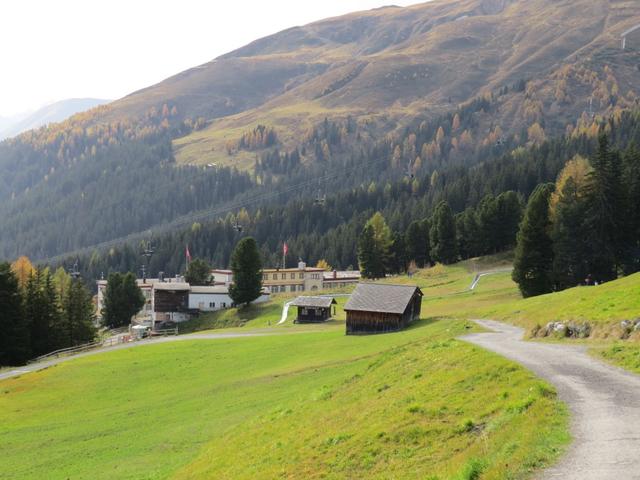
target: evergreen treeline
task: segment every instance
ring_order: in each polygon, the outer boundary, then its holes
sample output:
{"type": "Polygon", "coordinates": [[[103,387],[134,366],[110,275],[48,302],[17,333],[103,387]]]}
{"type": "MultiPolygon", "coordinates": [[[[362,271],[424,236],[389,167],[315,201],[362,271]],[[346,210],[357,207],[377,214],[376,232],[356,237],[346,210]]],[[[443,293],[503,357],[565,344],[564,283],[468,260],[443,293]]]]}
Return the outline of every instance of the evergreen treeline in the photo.
{"type": "Polygon", "coordinates": [[[244,193],[254,185],[248,175],[229,169],[205,169],[198,167],[176,167],[172,157],[170,138],[164,137],[148,141],[133,141],[101,149],[90,159],[85,160],[82,168],[62,168],[48,176],[47,180],[16,199],[0,201],[0,217],[4,219],[0,235],[0,257],[16,257],[26,251],[35,258],[44,258],[61,252],[72,251],[87,245],[93,245],[175,219],[181,215],[223,204],[244,193]]]}
{"type": "MultiPolygon", "coordinates": [[[[236,222],[242,223],[244,233],[256,238],[265,266],[279,263],[282,241],[288,242],[291,263],[299,257],[310,263],[325,259],[336,268],[356,267],[358,263],[356,248],[359,236],[366,222],[376,211],[380,211],[395,234],[405,234],[411,222],[430,217],[439,203],[446,201],[455,217],[457,253],[460,258],[501,250],[507,247],[500,239],[511,239],[509,235],[499,233],[501,225],[487,228],[489,218],[478,220],[495,209],[514,205],[514,195],[526,200],[537,185],[555,181],[567,161],[579,154],[587,158],[597,151],[597,140],[586,134],[543,142],[540,146],[516,149],[509,153],[471,167],[461,166],[455,163],[437,170],[426,170],[409,178],[389,165],[390,149],[379,146],[369,151],[332,163],[335,173],[331,180],[315,184],[307,178],[321,175],[323,171],[317,162],[301,169],[294,183],[305,178],[306,186],[290,196],[287,202],[281,197],[271,205],[253,205],[223,219],[192,224],[190,228],[153,237],[156,250],[150,266],[150,274],[156,275],[159,270],[171,275],[185,270],[184,249],[187,244],[195,256],[201,257],[217,267],[228,266],[231,252],[240,235],[233,227],[236,222]],[[383,164],[387,165],[387,180],[361,182],[357,187],[348,187],[355,177],[368,178],[383,164]],[[317,191],[316,185],[322,185],[327,198],[322,206],[312,201],[317,191]],[[508,191],[513,191],[508,202],[502,197],[500,207],[485,199],[489,194],[495,198],[508,191]],[[484,228],[479,230],[478,222],[483,222],[484,228]]],[[[96,278],[114,271],[139,271],[141,246],[134,242],[81,257],[80,266],[87,277],[96,278]]],[[[614,144],[623,147],[635,141],[640,142],[640,124],[638,112],[626,112],[600,125],[602,131],[608,132],[614,144]]],[[[510,227],[513,232],[514,215],[510,215],[510,227]]]]}
{"type": "Polygon", "coordinates": [[[24,266],[26,259],[22,258],[13,268],[7,263],[0,263],[0,331],[0,365],[16,365],[21,364],[32,358],[57,350],[90,342],[95,338],[96,332],[94,324],[94,309],[91,292],[81,282],[73,279],[60,268],[53,276],[48,269],[34,269],[29,266],[24,266]]]}
{"type": "Polygon", "coordinates": [[[608,281],[640,270],[640,152],[633,143],[624,153],[612,147],[607,136],[600,137],[598,149],[589,162],[576,160],[569,162],[555,184],[541,184],[530,198],[518,237],[513,277],[525,297],[547,293],[583,284],[591,285],[608,281]]]}

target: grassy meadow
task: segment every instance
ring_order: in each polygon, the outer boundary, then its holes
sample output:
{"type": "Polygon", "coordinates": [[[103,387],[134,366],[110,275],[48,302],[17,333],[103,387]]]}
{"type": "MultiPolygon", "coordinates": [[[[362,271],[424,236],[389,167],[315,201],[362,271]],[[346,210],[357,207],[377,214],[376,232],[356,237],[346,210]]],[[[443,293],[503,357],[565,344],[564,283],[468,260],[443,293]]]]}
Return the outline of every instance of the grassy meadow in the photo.
{"type": "Polygon", "coordinates": [[[591,321],[598,336],[582,341],[605,360],[640,373],[640,345],[635,337],[620,341],[614,330],[620,320],[639,316],[640,274],[596,287],[579,288],[524,301],[505,270],[483,277],[473,291],[468,290],[477,272],[508,268],[510,257],[499,256],[421,270],[412,277],[388,278],[391,283],[419,284],[424,290],[423,319],[406,331],[385,335],[353,337],[344,336],[344,297],[339,297],[336,317],[322,325],[294,325],[295,308],[291,309],[286,323],[278,326],[283,306],[292,296],[276,294],[270,303],[212,313],[184,325],[183,333],[201,331],[268,332],[274,335],[213,340],[193,339],[102,353],[69,361],[39,372],[0,382],[0,479],[81,479],[120,478],[150,479],[357,478],[410,478],[449,480],[523,478],[557,458],[568,443],[568,415],[550,387],[516,364],[455,338],[478,328],[468,318],[492,318],[516,323],[528,329],[551,320],[591,321]]]}
{"type": "Polygon", "coordinates": [[[16,479],[101,478],[384,478],[472,478],[482,470],[484,478],[524,478],[527,472],[554,460],[567,442],[567,416],[550,387],[507,360],[453,338],[475,327],[463,321],[424,321],[398,334],[348,338],[337,327],[321,332],[214,340],[197,340],[151,345],[79,358],[36,373],[0,382],[0,445],[0,477],[16,479]]]}

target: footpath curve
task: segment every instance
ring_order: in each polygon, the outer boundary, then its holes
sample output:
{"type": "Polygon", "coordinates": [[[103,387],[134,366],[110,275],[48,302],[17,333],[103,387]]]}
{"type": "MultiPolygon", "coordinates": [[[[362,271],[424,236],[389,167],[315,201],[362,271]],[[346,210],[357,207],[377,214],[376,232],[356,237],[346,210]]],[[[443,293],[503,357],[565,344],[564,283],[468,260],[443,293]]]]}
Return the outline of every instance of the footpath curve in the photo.
{"type": "Polygon", "coordinates": [[[536,478],[543,480],[557,479],[568,480],[640,480],[640,376],[603,363],[588,355],[584,346],[523,341],[524,329],[494,321],[476,320],[478,324],[492,331],[488,333],[475,333],[460,338],[465,341],[492,351],[521,364],[556,387],[560,398],[568,405],[572,415],[571,430],[573,442],[564,458],[555,466],[540,473],[536,478]]]}

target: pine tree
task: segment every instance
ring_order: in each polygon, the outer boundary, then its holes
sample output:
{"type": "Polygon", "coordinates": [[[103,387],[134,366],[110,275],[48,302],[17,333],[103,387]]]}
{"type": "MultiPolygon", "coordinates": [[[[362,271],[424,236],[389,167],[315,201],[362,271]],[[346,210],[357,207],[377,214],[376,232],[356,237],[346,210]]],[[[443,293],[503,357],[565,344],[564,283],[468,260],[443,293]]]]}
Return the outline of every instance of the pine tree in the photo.
{"type": "Polygon", "coordinates": [[[478,206],[476,212],[477,221],[480,235],[479,242],[482,254],[491,254],[497,252],[499,246],[500,226],[501,220],[499,216],[498,205],[496,199],[493,195],[487,195],[482,200],[478,206]]]}
{"type": "Polygon", "coordinates": [[[392,232],[383,216],[380,212],[377,212],[368,220],[367,225],[371,226],[373,230],[373,234],[375,245],[375,251],[381,263],[381,268],[378,279],[384,277],[386,273],[392,271],[394,262],[393,255],[393,248],[394,240],[392,232]]]}
{"type": "Polygon", "coordinates": [[[418,268],[424,268],[426,263],[428,240],[425,234],[423,223],[419,221],[414,221],[408,226],[405,236],[406,255],[409,261],[413,260],[418,268]]]}
{"type": "Polygon", "coordinates": [[[392,237],[392,243],[390,259],[392,263],[390,270],[390,272],[395,274],[404,273],[407,269],[409,261],[407,253],[404,235],[403,235],[398,232],[393,232],[392,237]]]}
{"type": "Polygon", "coordinates": [[[229,294],[235,304],[239,305],[243,304],[247,306],[253,301],[261,296],[262,288],[262,263],[256,242],[252,237],[246,237],[239,241],[234,250],[231,257],[231,269],[233,273],[234,282],[229,289],[229,294]]]}
{"type": "Polygon", "coordinates": [[[70,285],[66,293],[63,303],[63,315],[59,337],[63,343],[60,348],[67,346],[74,346],[90,342],[94,340],[96,334],[96,330],[94,324],[94,309],[91,294],[80,281],[74,280],[70,285]]]}
{"type": "Polygon", "coordinates": [[[549,213],[549,200],[554,188],[554,184],[542,184],[535,189],[530,198],[517,237],[517,243],[512,278],[518,285],[524,298],[551,292],[553,287],[553,244],[550,235],[551,223],[549,213]]]}
{"type": "Polygon", "coordinates": [[[591,161],[593,169],[588,175],[585,191],[585,198],[588,203],[585,219],[587,229],[590,233],[589,242],[590,273],[596,281],[607,281],[617,278],[617,262],[620,258],[621,237],[619,228],[622,228],[619,209],[621,208],[620,194],[619,157],[611,150],[607,136],[603,134],[600,138],[598,151],[591,161]]]}
{"type": "Polygon", "coordinates": [[[22,364],[30,358],[31,352],[29,329],[22,311],[22,301],[17,278],[8,263],[0,263],[0,332],[0,365],[5,366],[22,364]]]}
{"type": "Polygon", "coordinates": [[[431,256],[434,261],[446,264],[454,263],[457,259],[457,251],[455,221],[452,212],[447,202],[442,201],[435,209],[431,223],[430,236],[431,252],[431,256]]]}
{"type": "Polygon", "coordinates": [[[30,328],[30,333],[32,352],[35,357],[54,351],[58,346],[57,329],[60,324],[61,315],[60,306],[49,272],[41,269],[36,269],[35,273],[30,276],[26,286],[24,302],[25,319],[30,328]]]}
{"type": "Polygon", "coordinates": [[[384,268],[376,248],[376,244],[374,236],[374,231],[372,225],[366,224],[358,240],[358,262],[362,277],[366,279],[374,279],[384,277],[384,268]]]}
{"type": "Polygon", "coordinates": [[[586,208],[586,202],[581,196],[579,188],[573,178],[569,177],[565,182],[556,204],[555,218],[552,235],[554,250],[554,258],[553,265],[555,289],[560,290],[578,285],[585,280],[589,273],[587,248],[588,232],[585,228],[584,219],[586,208]]]}
{"type": "Polygon", "coordinates": [[[110,328],[118,328],[129,324],[133,316],[139,312],[145,303],[145,298],[137,284],[134,274],[130,272],[124,275],[116,272],[109,275],[104,297],[104,306],[102,312],[103,320],[103,324],[110,328]]]}
{"type": "Polygon", "coordinates": [[[625,263],[625,273],[629,274],[640,271],[640,152],[634,144],[625,152],[624,161],[624,177],[626,180],[625,188],[627,193],[628,216],[627,221],[629,232],[629,244],[628,257],[625,263]]]}
{"type": "Polygon", "coordinates": [[[204,259],[196,258],[189,262],[185,276],[186,282],[192,285],[201,286],[210,284],[211,270],[210,266],[204,259]]]}
{"type": "Polygon", "coordinates": [[[495,246],[497,251],[502,251],[514,246],[516,242],[516,237],[522,217],[522,202],[520,197],[515,191],[508,191],[500,194],[496,197],[497,211],[499,220],[498,229],[497,242],[495,246]]]}

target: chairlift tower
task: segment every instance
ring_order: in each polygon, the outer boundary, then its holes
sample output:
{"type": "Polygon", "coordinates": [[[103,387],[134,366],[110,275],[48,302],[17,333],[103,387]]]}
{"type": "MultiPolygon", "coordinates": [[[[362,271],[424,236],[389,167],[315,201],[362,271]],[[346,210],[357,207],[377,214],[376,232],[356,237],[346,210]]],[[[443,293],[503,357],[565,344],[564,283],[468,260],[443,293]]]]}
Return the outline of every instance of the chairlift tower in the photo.
{"type": "Polygon", "coordinates": [[[146,265],[144,264],[142,265],[142,269],[143,283],[146,283],[147,270],[149,266],[152,257],[155,252],[155,250],[152,245],[150,239],[146,244],[144,249],[142,255],[146,260],[146,265]]]}
{"type": "Polygon", "coordinates": [[[72,278],[73,280],[77,280],[81,275],[79,271],[78,264],[78,260],[76,260],[73,265],[72,268],[71,272],[69,274],[72,278]]]}

